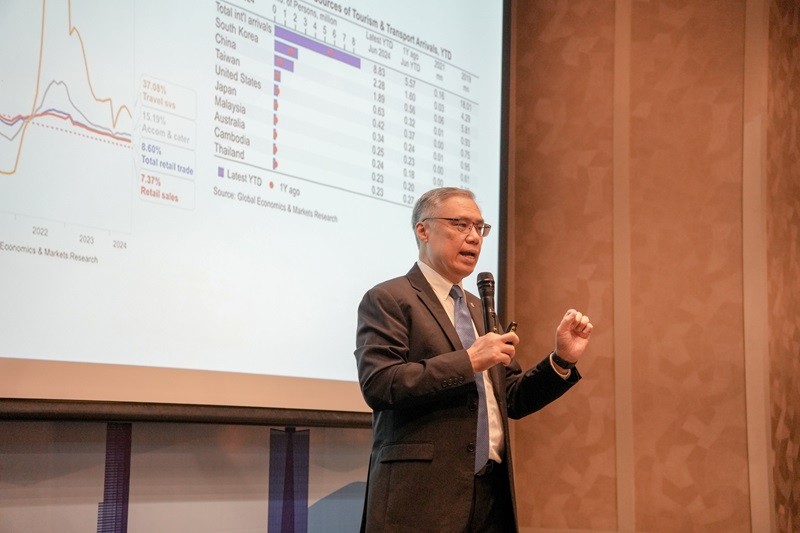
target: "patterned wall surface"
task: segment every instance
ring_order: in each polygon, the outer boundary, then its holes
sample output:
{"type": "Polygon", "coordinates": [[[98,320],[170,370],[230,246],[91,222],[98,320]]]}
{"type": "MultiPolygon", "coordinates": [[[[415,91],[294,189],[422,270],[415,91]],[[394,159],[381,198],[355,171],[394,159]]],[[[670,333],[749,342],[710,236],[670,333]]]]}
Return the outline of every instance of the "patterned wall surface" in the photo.
{"type": "Polygon", "coordinates": [[[744,22],[745,1],[717,0],[660,0],[633,2],[631,66],[631,247],[632,341],[634,365],[633,404],[637,530],[644,531],[750,531],[744,368],[742,268],[742,155],[744,22]]]}
{"type": "Polygon", "coordinates": [[[800,188],[800,47],[800,3],[789,0],[774,0],[770,10],[769,72],[767,143],[768,205],[767,235],[768,243],[768,273],[770,317],[771,403],[771,423],[775,464],[773,476],[778,531],[791,532],[800,530],[800,425],[800,188]]]}
{"type": "MultiPolygon", "coordinates": [[[[630,150],[628,155],[631,235],[630,328],[633,376],[631,413],[633,453],[634,508],[617,510],[615,390],[613,288],[614,143],[615,15],[619,2],[582,0],[516,1],[514,144],[515,184],[515,306],[523,342],[520,358],[529,365],[550,348],[553,323],[568,305],[587,310],[597,327],[587,360],[580,365],[585,379],[560,401],[515,425],[515,455],[520,523],[523,530],[617,530],[619,514],[633,513],[636,531],[751,531],[743,338],[742,196],[745,0],[621,0],[631,7],[629,104],[630,150]]],[[[775,439],[783,445],[775,482],[783,484],[785,513],[797,513],[798,337],[797,321],[781,322],[783,312],[797,317],[798,220],[797,103],[772,112],[774,134],[795,140],[781,152],[769,152],[782,177],[771,182],[771,197],[782,203],[772,218],[773,232],[793,242],[769,268],[773,321],[790,330],[772,331],[771,352],[789,372],[772,380],[783,395],[772,416],[775,439]]],[[[799,86],[796,71],[782,72],[786,92],[799,86]]],[[[797,25],[797,16],[783,15],[782,25],[797,25]]]]}
{"type": "Polygon", "coordinates": [[[616,529],[616,508],[612,310],[612,145],[614,0],[517,2],[516,41],[515,173],[516,275],[515,307],[522,345],[518,353],[524,367],[536,363],[552,349],[555,328],[569,306],[586,312],[596,326],[590,349],[580,367],[585,377],[578,386],[549,407],[516,423],[515,469],[520,527],[538,527],[608,530],[616,529]]]}

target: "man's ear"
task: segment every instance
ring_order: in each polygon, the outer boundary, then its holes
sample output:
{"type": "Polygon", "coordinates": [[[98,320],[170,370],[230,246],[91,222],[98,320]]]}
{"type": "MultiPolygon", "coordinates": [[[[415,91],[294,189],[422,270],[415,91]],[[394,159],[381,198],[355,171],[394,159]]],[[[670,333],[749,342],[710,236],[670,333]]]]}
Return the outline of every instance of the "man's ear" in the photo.
{"type": "Polygon", "coordinates": [[[415,231],[417,238],[420,243],[425,243],[428,241],[429,233],[429,229],[427,225],[423,222],[418,222],[415,227],[415,231]]]}

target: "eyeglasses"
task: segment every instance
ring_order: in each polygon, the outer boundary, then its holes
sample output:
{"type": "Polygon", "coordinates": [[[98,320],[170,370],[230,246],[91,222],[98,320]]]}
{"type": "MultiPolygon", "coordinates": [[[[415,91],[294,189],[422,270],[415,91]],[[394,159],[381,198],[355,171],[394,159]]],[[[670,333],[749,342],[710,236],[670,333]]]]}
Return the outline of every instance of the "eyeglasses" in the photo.
{"type": "Polygon", "coordinates": [[[446,220],[451,222],[453,227],[454,227],[461,233],[467,234],[474,228],[481,237],[486,237],[489,233],[492,226],[488,224],[471,222],[471,221],[459,218],[437,217],[428,217],[420,221],[422,222],[429,220],[446,220]]]}

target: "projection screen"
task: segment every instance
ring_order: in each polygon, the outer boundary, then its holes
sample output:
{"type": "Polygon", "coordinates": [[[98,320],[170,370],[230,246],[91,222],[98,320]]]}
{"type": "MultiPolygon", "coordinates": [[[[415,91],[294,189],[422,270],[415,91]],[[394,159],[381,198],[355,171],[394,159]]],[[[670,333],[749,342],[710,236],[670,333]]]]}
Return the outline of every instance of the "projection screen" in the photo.
{"type": "MultiPolygon", "coordinates": [[[[487,221],[496,227],[486,241],[477,271],[497,272],[502,232],[504,73],[504,3],[499,1],[237,0],[137,0],[106,2],[83,0],[4,0],[0,6],[2,69],[0,91],[0,398],[166,403],[357,411],[367,410],[358,390],[353,355],[357,304],[365,291],[379,281],[406,273],[418,256],[410,219],[412,206],[422,192],[441,185],[473,189],[487,221]]],[[[475,291],[473,275],[466,288],[475,291]]]]}

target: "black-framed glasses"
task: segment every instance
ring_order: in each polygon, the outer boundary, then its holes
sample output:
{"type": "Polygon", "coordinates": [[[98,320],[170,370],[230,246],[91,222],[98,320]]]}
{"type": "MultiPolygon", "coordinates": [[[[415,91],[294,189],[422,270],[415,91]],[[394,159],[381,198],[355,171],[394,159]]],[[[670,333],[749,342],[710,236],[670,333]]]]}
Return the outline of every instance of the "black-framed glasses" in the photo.
{"type": "Polygon", "coordinates": [[[481,237],[486,237],[490,232],[492,225],[481,223],[475,223],[471,221],[459,218],[439,217],[428,217],[422,220],[422,222],[429,220],[446,220],[451,222],[452,226],[456,228],[461,233],[467,234],[474,228],[481,237]]]}

